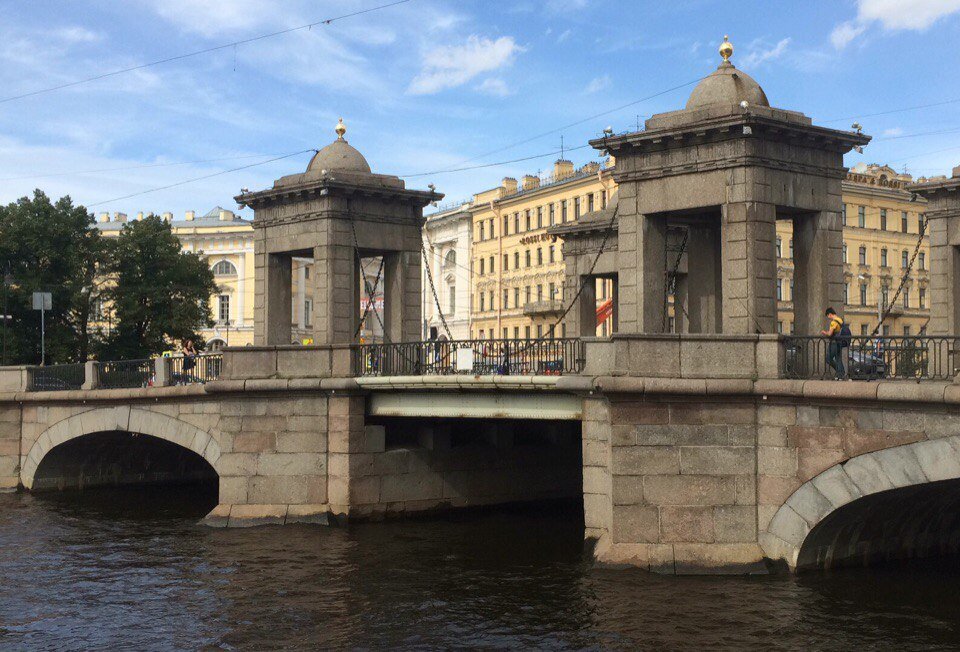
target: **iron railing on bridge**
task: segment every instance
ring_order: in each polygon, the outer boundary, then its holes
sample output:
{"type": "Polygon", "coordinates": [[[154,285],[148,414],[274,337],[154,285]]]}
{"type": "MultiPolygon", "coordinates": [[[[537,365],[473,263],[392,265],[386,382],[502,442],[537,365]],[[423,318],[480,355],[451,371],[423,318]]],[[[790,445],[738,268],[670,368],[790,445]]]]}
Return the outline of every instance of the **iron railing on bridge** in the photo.
{"type": "Polygon", "coordinates": [[[85,363],[67,364],[32,367],[29,371],[29,381],[27,387],[28,391],[37,392],[50,391],[77,390],[81,389],[85,381],[85,363]]]}
{"type": "Polygon", "coordinates": [[[169,358],[170,372],[170,384],[177,385],[202,384],[219,378],[222,370],[223,354],[205,354],[193,356],[177,356],[169,358]]]}
{"type": "Polygon", "coordinates": [[[140,360],[108,361],[100,363],[99,372],[98,387],[107,389],[147,387],[153,384],[155,367],[153,361],[149,359],[141,359],[140,360]]]}
{"type": "MultiPolygon", "coordinates": [[[[839,352],[844,368],[844,378],[859,380],[898,379],[925,380],[951,380],[956,376],[958,369],[960,345],[960,336],[852,336],[848,347],[842,347],[839,352]]],[[[827,362],[832,340],[821,336],[785,336],[781,340],[784,356],[784,377],[795,379],[834,379],[838,372],[827,362]]]]}
{"type": "Polygon", "coordinates": [[[554,339],[477,340],[437,341],[357,345],[352,352],[353,371],[356,376],[442,375],[462,374],[469,375],[558,375],[578,373],[582,371],[585,361],[585,344],[578,338],[558,338],[554,339]]]}

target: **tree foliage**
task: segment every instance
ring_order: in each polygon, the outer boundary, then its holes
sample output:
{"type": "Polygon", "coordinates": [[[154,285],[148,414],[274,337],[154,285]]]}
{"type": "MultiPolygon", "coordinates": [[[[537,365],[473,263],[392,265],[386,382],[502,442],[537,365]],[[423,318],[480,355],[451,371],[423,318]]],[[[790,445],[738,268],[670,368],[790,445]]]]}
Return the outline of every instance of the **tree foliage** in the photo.
{"type": "Polygon", "coordinates": [[[156,355],[169,348],[172,343],[187,339],[200,340],[198,330],[211,325],[209,300],[217,289],[212,272],[203,258],[195,253],[184,251],[168,223],[152,215],[144,219],[125,224],[118,237],[109,243],[106,269],[110,280],[105,292],[113,311],[114,326],[101,358],[130,359],[156,355]]]}
{"type": "Polygon", "coordinates": [[[8,311],[12,318],[6,330],[7,348],[7,363],[40,363],[40,312],[32,310],[32,292],[44,291],[52,293],[52,310],[45,314],[47,363],[63,363],[85,360],[99,343],[90,328],[91,310],[101,291],[98,273],[104,260],[103,239],[93,225],[92,216],[82,207],[73,205],[69,195],[53,203],[41,190],[36,190],[32,198],[24,197],[6,206],[0,206],[0,276],[8,270],[10,283],[6,289],[8,311]]]}

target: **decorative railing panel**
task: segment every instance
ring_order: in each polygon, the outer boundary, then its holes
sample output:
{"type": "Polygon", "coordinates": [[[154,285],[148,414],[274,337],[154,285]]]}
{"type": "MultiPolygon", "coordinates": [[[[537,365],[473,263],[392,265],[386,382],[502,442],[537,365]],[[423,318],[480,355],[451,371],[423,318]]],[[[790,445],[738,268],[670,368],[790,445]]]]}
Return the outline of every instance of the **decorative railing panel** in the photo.
{"type": "Polygon", "coordinates": [[[32,367],[29,372],[29,378],[28,391],[40,392],[47,391],[80,390],[85,382],[85,363],[80,363],[32,367]]]}
{"type": "Polygon", "coordinates": [[[210,381],[216,380],[221,376],[223,358],[223,354],[206,354],[194,356],[178,356],[169,358],[170,370],[170,384],[176,385],[203,384],[210,381]]]}
{"type": "Polygon", "coordinates": [[[110,361],[100,363],[98,387],[106,389],[148,387],[154,383],[154,361],[147,359],[140,360],[110,361]]]}
{"type": "MultiPolygon", "coordinates": [[[[848,347],[839,347],[839,357],[843,364],[842,378],[858,380],[899,379],[922,380],[952,380],[958,372],[960,337],[955,336],[853,336],[848,347]]],[[[782,339],[784,377],[796,379],[834,379],[839,375],[835,367],[828,362],[828,356],[832,360],[831,347],[840,343],[825,337],[810,337],[788,336],[782,339]]]]}
{"type": "Polygon", "coordinates": [[[582,340],[573,338],[546,339],[436,341],[358,345],[353,350],[353,370],[355,376],[448,375],[558,375],[579,373],[584,368],[585,350],[582,340]]]}

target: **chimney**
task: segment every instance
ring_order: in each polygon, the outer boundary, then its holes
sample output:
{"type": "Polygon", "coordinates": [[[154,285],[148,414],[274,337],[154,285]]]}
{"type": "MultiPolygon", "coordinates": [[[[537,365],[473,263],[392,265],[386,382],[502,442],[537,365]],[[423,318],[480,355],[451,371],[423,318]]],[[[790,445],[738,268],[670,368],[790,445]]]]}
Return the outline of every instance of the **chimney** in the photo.
{"type": "Polygon", "coordinates": [[[193,221],[195,218],[195,211],[189,210],[191,211],[186,211],[185,216],[185,220],[188,221],[193,221]]]}
{"type": "Polygon", "coordinates": [[[511,177],[504,177],[502,180],[502,186],[507,194],[512,194],[517,192],[518,183],[516,179],[511,177]]]}
{"type": "Polygon", "coordinates": [[[162,215],[162,220],[165,222],[171,222],[173,217],[172,212],[164,212],[162,215]]]}
{"type": "Polygon", "coordinates": [[[532,175],[524,175],[522,179],[522,188],[526,191],[538,188],[540,182],[539,177],[532,175]]]}
{"type": "Polygon", "coordinates": [[[234,215],[231,211],[222,209],[219,212],[219,217],[220,221],[233,221],[234,215]]]}
{"type": "Polygon", "coordinates": [[[113,220],[116,222],[118,222],[122,223],[127,221],[127,215],[124,213],[119,212],[115,212],[113,220]]]}
{"type": "Polygon", "coordinates": [[[960,177],[960,166],[958,166],[953,168],[952,173],[952,177],[955,178],[960,177]]]}
{"type": "Polygon", "coordinates": [[[574,167],[571,161],[563,159],[560,159],[555,162],[553,174],[555,180],[560,180],[572,176],[574,172],[574,167]]]}
{"type": "Polygon", "coordinates": [[[108,212],[101,212],[98,216],[98,222],[103,223],[109,222],[110,220],[110,216],[108,212]]]}
{"type": "Polygon", "coordinates": [[[136,218],[137,221],[142,221],[144,217],[144,213],[142,212],[138,212],[136,218]]]}

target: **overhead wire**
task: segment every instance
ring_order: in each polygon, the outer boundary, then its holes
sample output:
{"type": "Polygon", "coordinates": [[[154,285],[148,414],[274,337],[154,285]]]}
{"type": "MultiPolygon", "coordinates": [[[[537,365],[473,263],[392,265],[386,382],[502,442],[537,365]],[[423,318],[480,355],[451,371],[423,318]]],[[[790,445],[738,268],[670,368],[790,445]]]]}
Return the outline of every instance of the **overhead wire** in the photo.
{"type": "Polygon", "coordinates": [[[309,23],[223,44],[120,69],[115,70],[57,85],[11,96],[0,98],[0,104],[52,92],[119,75],[159,65],[231,48],[307,29],[320,25],[328,25],[337,21],[411,2],[413,0],[396,0],[392,2],[309,23]]]}

